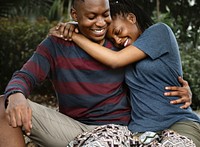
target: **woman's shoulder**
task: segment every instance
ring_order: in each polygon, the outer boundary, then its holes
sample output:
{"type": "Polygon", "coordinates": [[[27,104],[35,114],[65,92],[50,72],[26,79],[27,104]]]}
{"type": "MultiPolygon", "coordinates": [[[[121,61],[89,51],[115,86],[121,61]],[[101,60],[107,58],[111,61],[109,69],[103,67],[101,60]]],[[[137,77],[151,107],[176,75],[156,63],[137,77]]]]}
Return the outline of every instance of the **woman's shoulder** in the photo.
{"type": "Polygon", "coordinates": [[[162,22],[158,22],[158,23],[152,25],[150,28],[155,29],[155,28],[158,29],[158,28],[165,29],[163,28],[169,29],[170,28],[168,24],[167,26],[167,24],[162,22]]]}
{"type": "Polygon", "coordinates": [[[154,24],[151,26],[150,26],[148,30],[152,32],[161,33],[161,34],[165,33],[169,33],[170,32],[171,34],[172,30],[169,25],[166,25],[168,24],[161,22],[157,22],[159,23],[154,24]]]}

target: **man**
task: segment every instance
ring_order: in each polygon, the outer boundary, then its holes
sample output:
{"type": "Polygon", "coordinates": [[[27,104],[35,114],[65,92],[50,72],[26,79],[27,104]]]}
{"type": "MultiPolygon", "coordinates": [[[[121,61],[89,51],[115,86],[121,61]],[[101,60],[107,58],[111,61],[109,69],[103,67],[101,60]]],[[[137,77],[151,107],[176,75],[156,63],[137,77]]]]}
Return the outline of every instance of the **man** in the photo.
{"type": "MultiPolygon", "coordinates": [[[[95,126],[111,123],[123,125],[127,125],[130,119],[130,108],[128,99],[126,97],[126,89],[123,84],[124,76],[124,69],[111,69],[99,63],[83,51],[74,43],[50,36],[43,41],[37,48],[36,51],[26,64],[25,63],[22,69],[14,74],[5,91],[5,97],[6,115],[2,99],[1,97],[0,124],[0,131],[5,133],[0,134],[0,146],[24,146],[23,136],[21,130],[23,130],[31,139],[35,141],[41,146],[55,147],[65,146],[75,137],[82,132],[94,129],[95,126]],[[52,82],[55,88],[59,104],[59,112],[50,109],[34,103],[26,99],[34,86],[41,82],[48,77],[52,82]]],[[[109,9],[109,0],[74,0],[72,6],[71,15],[74,20],[78,22],[80,32],[93,41],[110,48],[114,50],[117,50],[105,37],[106,32],[111,20],[109,9]]],[[[178,95],[182,96],[186,93],[181,93],[178,95]]],[[[174,93],[170,93],[177,95],[177,91],[174,93]]]]}

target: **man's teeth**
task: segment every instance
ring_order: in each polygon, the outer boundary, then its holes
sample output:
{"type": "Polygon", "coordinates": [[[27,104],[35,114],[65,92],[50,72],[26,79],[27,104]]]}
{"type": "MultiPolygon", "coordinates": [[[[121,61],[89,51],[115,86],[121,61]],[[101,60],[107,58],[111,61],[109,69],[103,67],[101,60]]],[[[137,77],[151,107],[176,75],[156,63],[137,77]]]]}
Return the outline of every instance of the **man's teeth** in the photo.
{"type": "Polygon", "coordinates": [[[94,30],[95,32],[100,33],[104,31],[103,29],[99,30],[94,30]]]}

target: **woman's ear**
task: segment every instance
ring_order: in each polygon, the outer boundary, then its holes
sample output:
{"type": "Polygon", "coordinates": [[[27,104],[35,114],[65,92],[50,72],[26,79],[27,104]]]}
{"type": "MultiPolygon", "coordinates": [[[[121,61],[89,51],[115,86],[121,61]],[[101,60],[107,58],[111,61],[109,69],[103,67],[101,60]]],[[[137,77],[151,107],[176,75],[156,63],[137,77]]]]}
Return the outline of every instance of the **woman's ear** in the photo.
{"type": "Polygon", "coordinates": [[[79,20],[77,18],[77,13],[75,9],[73,8],[71,8],[71,12],[70,13],[73,20],[75,21],[79,20]]]}
{"type": "Polygon", "coordinates": [[[135,24],[137,20],[136,21],[136,17],[133,13],[129,13],[127,17],[128,21],[129,21],[133,24],[135,24]]]}

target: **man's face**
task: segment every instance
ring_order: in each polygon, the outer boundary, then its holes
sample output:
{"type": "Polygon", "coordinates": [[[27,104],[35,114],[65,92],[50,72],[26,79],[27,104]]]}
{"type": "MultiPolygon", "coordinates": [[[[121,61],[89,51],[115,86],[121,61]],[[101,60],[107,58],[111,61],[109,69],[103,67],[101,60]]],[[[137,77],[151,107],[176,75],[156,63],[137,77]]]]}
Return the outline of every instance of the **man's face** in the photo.
{"type": "Polygon", "coordinates": [[[108,27],[111,22],[110,9],[108,0],[85,0],[84,2],[82,1],[78,1],[74,7],[74,9],[72,9],[71,14],[74,20],[76,20],[78,23],[79,29],[81,33],[91,40],[100,44],[102,44],[104,40],[108,27]]]}

